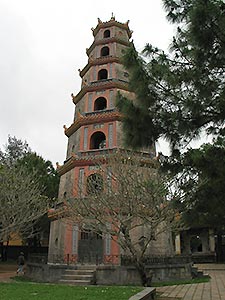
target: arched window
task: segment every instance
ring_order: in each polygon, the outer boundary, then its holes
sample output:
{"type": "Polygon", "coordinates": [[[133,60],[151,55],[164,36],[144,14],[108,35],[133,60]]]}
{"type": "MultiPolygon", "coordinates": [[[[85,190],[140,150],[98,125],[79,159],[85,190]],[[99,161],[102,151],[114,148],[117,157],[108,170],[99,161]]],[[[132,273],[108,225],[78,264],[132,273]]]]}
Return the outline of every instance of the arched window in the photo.
{"type": "Polygon", "coordinates": [[[90,149],[102,149],[106,147],[106,137],[104,133],[99,131],[97,132],[96,132],[91,136],[90,145],[90,149]]]}
{"type": "Polygon", "coordinates": [[[104,97],[100,97],[96,99],[94,105],[94,111],[102,110],[106,109],[107,105],[107,101],[104,97]]]}
{"type": "Polygon", "coordinates": [[[103,179],[101,175],[97,173],[93,173],[95,174],[91,174],[87,179],[87,194],[92,194],[101,192],[103,189],[103,179]]]}
{"type": "Polygon", "coordinates": [[[109,38],[110,36],[110,30],[105,30],[103,35],[105,39],[106,38],[109,38]]]}
{"type": "Polygon", "coordinates": [[[101,80],[109,78],[108,77],[108,71],[105,69],[101,69],[98,73],[98,80],[101,80]]]}
{"type": "Polygon", "coordinates": [[[101,49],[101,55],[100,53],[101,57],[106,56],[110,55],[109,54],[109,47],[105,46],[102,48],[101,49]]]}

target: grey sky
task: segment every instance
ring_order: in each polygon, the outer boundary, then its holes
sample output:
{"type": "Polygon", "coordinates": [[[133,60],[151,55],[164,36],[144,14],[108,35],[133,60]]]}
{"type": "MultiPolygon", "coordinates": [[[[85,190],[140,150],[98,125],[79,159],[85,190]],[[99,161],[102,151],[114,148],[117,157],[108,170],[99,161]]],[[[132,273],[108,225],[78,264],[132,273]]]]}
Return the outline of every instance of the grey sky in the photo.
{"type": "Polygon", "coordinates": [[[172,38],[173,28],[166,20],[161,0],[144,0],[139,2],[127,0],[102,1],[52,0],[0,0],[0,101],[1,105],[0,112],[0,147],[7,142],[8,134],[27,141],[31,148],[46,159],[52,160],[53,164],[57,162],[62,163],[65,157],[67,142],[63,129],[64,124],[68,126],[72,123],[74,111],[74,105],[69,94],[79,92],[81,79],[77,70],[83,68],[87,62],[86,50],[93,41],[91,27],[96,27],[98,17],[103,21],[108,21],[113,11],[117,21],[122,22],[130,21],[129,25],[133,33],[132,38],[137,49],[141,50],[147,42],[164,49],[167,49],[172,38]]]}

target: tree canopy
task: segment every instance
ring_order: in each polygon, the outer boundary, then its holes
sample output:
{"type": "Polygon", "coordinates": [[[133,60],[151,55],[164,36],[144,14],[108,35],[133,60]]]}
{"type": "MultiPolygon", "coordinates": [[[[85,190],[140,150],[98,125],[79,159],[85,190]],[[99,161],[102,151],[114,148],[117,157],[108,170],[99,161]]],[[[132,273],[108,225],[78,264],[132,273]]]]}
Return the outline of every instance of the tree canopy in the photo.
{"type": "Polygon", "coordinates": [[[225,176],[224,159],[225,143],[224,139],[225,131],[224,127],[225,113],[225,3],[221,0],[163,0],[168,20],[176,26],[176,33],[170,46],[170,51],[166,52],[150,44],[146,45],[142,53],[138,53],[132,43],[124,55],[123,62],[129,73],[130,90],[135,93],[136,97],[134,101],[120,94],[117,99],[118,109],[124,114],[123,127],[125,134],[125,143],[136,148],[148,145],[160,138],[168,140],[171,150],[171,156],[163,159],[168,161],[166,165],[177,178],[178,187],[186,196],[186,200],[178,203],[185,219],[190,225],[211,226],[218,230],[225,229],[225,220],[222,212],[224,207],[224,180],[225,176]],[[212,142],[196,149],[190,149],[190,142],[197,140],[203,135],[212,137],[212,142]]]}
{"type": "Polygon", "coordinates": [[[3,150],[0,150],[0,204],[1,208],[0,215],[0,242],[8,240],[12,238],[12,233],[25,237],[33,236],[42,226],[41,218],[47,211],[51,204],[50,204],[57,196],[59,180],[59,177],[50,161],[45,161],[42,157],[38,155],[29,148],[28,143],[14,137],[9,136],[8,141],[3,150]]]}
{"type": "Polygon", "coordinates": [[[35,152],[31,151],[31,150],[27,142],[17,138],[9,136],[8,141],[4,147],[4,151],[0,149],[0,165],[6,165],[10,167],[14,166],[21,167],[33,176],[35,176],[37,181],[39,184],[43,195],[49,198],[55,198],[57,197],[59,181],[59,176],[56,171],[51,162],[42,158],[42,157],[35,152]]]}
{"type": "Polygon", "coordinates": [[[0,164],[11,166],[18,160],[22,158],[27,154],[31,152],[31,148],[30,150],[28,143],[25,141],[20,140],[22,139],[17,139],[15,136],[13,137],[9,135],[7,143],[4,146],[4,150],[1,150],[0,148],[0,164]]]}
{"type": "Polygon", "coordinates": [[[18,234],[23,235],[31,235],[36,222],[46,213],[49,206],[49,202],[47,197],[42,196],[40,186],[34,174],[29,174],[26,169],[21,166],[20,167],[12,166],[9,168],[6,166],[0,166],[0,204],[1,208],[0,213],[0,242],[7,241],[12,238],[12,234],[16,233],[18,239],[18,234]]]}
{"type": "Polygon", "coordinates": [[[225,152],[224,143],[218,141],[214,144],[204,144],[198,149],[191,149],[183,154],[179,159],[166,160],[164,167],[168,167],[170,163],[173,167],[169,166],[169,170],[173,169],[175,173],[184,174],[184,179],[179,185],[180,189],[185,193],[185,201],[178,200],[176,204],[183,213],[183,217],[189,226],[211,227],[219,231],[225,227],[225,218],[224,214],[225,204],[224,198],[225,192],[225,187],[224,183],[225,179],[225,152]]]}
{"type": "Polygon", "coordinates": [[[22,158],[17,161],[17,166],[22,166],[26,169],[28,173],[32,174],[33,173],[36,177],[42,189],[42,194],[52,199],[57,197],[58,191],[59,180],[59,176],[57,172],[54,168],[52,164],[49,160],[45,160],[40,156],[33,152],[29,152],[31,153],[28,153],[22,158]]]}
{"type": "Polygon", "coordinates": [[[126,133],[126,143],[134,147],[140,147],[146,145],[162,137],[168,140],[172,149],[185,147],[194,139],[198,138],[200,133],[205,130],[207,134],[221,135],[225,117],[225,78],[224,74],[225,60],[225,5],[223,1],[217,0],[187,0],[180,1],[163,0],[168,20],[177,25],[177,31],[171,45],[169,54],[148,43],[140,56],[132,44],[123,58],[124,65],[129,72],[130,89],[136,94],[136,101],[134,102],[120,95],[116,105],[124,115],[124,129],[126,133]]]}

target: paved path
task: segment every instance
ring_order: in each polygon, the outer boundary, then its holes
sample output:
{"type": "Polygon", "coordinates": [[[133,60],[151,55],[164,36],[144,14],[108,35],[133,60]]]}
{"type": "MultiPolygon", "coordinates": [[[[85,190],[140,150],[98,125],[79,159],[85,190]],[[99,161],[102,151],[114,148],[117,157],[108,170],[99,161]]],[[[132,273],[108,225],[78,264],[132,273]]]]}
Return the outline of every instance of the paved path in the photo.
{"type": "Polygon", "coordinates": [[[9,278],[14,277],[16,276],[17,265],[15,264],[10,264],[0,263],[0,282],[10,282],[13,281],[9,278]]]}
{"type": "Polygon", "coordinates": [[[225,265],[221,264],[209,264],[203,265],[197,265],[200,270],[204,270],[204,273],[208,273],[211,278],[210,282],[195,284],[179,285],[160,287],[156,290],[161,293],[161,298],[165,297],[186,300],[225,300],[225,265]]]}

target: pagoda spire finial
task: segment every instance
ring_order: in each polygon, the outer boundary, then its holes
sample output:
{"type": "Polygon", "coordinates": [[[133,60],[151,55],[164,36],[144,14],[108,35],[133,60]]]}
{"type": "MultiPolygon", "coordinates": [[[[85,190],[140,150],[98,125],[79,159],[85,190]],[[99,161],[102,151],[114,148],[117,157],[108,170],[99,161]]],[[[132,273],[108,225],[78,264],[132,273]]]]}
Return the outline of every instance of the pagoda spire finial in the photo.
{"type": "Polygon", "coordinates": [[[115,20],[115,16],[113,12],[112,13],[111,20],[115,20]]]}

